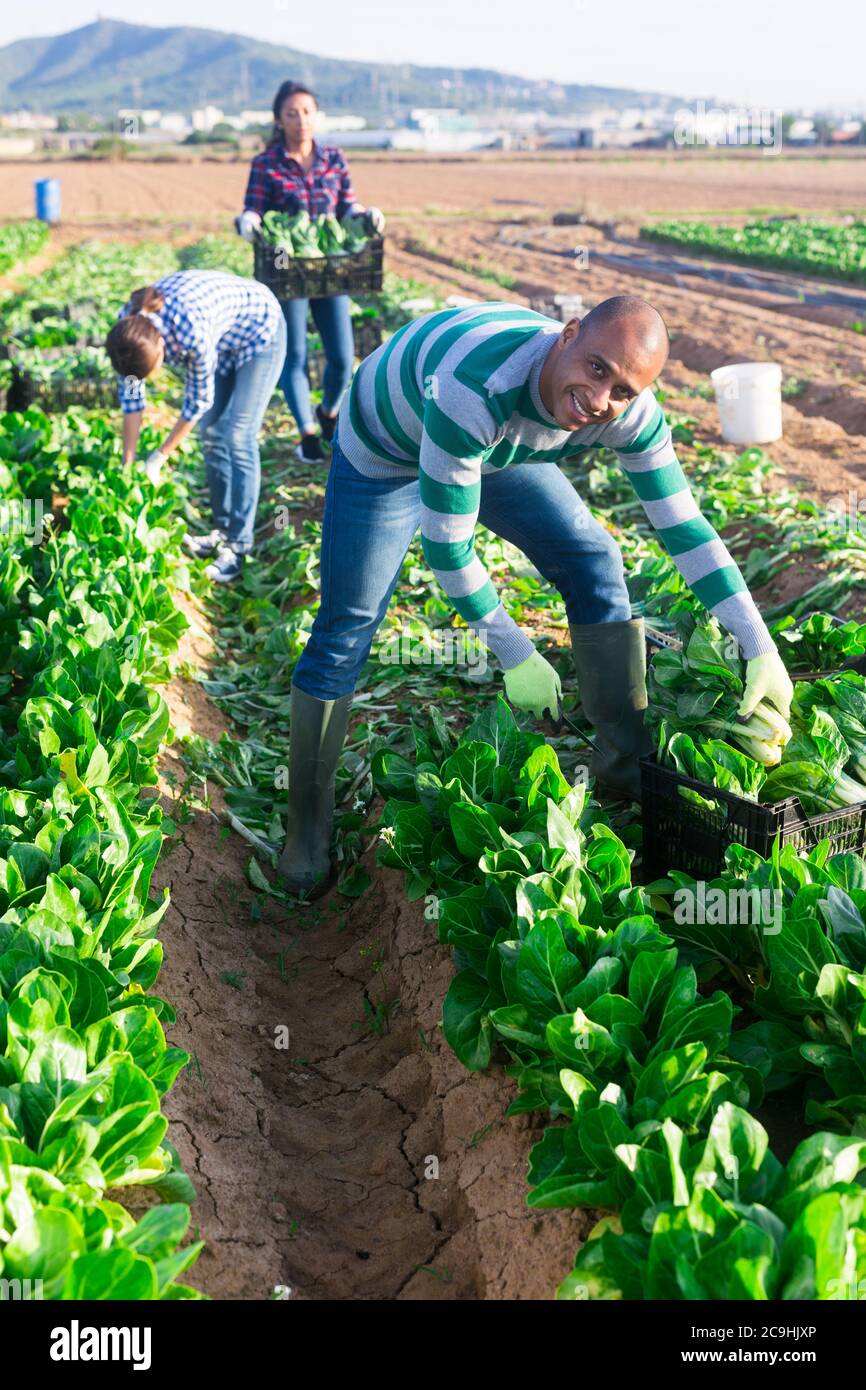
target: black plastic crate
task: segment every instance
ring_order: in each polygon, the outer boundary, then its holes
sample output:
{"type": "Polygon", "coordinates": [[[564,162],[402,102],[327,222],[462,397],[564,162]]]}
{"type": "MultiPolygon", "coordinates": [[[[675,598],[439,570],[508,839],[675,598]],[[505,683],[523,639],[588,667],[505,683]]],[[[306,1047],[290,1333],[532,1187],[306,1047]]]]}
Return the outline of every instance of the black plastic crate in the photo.
{"type": "Polygon", "coordinates": [[[380,319],[367,316],[354,317],[352,322],[355,354],[361,361],[368,356],[380,346],[382,341],[382,327],[380,319]]]}
{"type": "Polygon", "coordinates": [[[682,642],[673,634],[666,633],[645,624],[646,667],[648,671],[654,656],[659,650],[669,650],[682,651],[682,642]]]}
{"type": "Polygon", "coordinates": [[[254,275],[257,280],[267,285],[280,300],[328,297],[344,293],[359,294],[380,292],[383,285],[384,237],[371,237],[358,253],[318,257],[290,257],[257,236],[254,242],[254,275]]]}
{"type": "MultiPolygon", "coordinates": [[[[381,345],[382,338],[381,324],[378,320],[362,319],[354,319],[353,324],[353,334],[356,357],[362,360],[381,345]]],[[[307,374],[311,389],[322,389],[327,356],[322,349],[314,349],[308,353],[307,364],[307,374]]]]}
{"type": "Polygon", "coordinates": [[[96,300],[82,300],[60,305],[53,303],[44,303],[33,306],[30,311],[31,322],[36,323],[42,322],[47,318],[61,318],[71,322],[79,322],[91,317],[99,312],[100,306],[96,300]]]}
{"type": "Polygon", "coordinates": [[[7,398],[7,409],[24,410],[34,404],[48,413],[58,413],[72,407],[99,409],[117,407],[118,401],[116,377],[58,377],[45,380],[35,378],[27,372],[15,367],[7,398]]]}
{"type": "Polygon", "coordinates": [[[669,869],[679,869],[697,878],[714,879],[724,868],[725,853],[729,845],[739,843],[767,858],[778,834],[781,846],[790,843],[807,850],[829,837],[833,854],[846,851],[862,854],[866,848],[866,803],[808,816],[796,795],[772,804],[761,804],[688,777],[661,765],[654,754],[640,760],[644,867],[651,878],[663,876],[669,869]],[[681,796],[681,788],[689,788],[720,805],[718,811],[699,806],[681,796]]]}

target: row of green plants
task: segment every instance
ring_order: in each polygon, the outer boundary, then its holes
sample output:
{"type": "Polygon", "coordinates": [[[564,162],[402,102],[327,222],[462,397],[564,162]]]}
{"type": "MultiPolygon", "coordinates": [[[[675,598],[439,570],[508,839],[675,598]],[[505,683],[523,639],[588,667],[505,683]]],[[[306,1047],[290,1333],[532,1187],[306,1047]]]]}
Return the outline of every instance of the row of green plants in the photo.
{"type": "Polygon", "coordinates": [[[853,220],[844,223],[786,218],[757,220],[738,227],[698,221],[664,220],[640,228],[642,237],[694,253],[706,252],[723,258],[748,262],[755,265],[866,284],[866,220],[853,220]]]}
{"type": "Polygon", "coordinates": [[[5,273],[36,254],[47,242],[49,235],[48,223],[33,219],[31,220],[7,223],[0,226],[0,273],[5,273]]]}
{"type": "Polygon", "coordinates": [[[177,268],[177,256],[167,244],[142,242],[133,247],[95,241],[76,245],[0,306],[7,357],[0,361],[0,389],[10,404],[20,409],[32,405],[61,412],[78,405],[96,409],[111,406],[116,396],[116,378],[102,344],[132,290],[177,268]]]}
{"type": "MultiPolygon", "coordinates": [[[[836,1070],[844,1047],[825,1053],[828,1036],[855,1039],[865,979],[857,981],[842,1023],[840,993],[828,992],[831,976],[845,982],[849,965],[833,925],[806,916],[807,894],[789,903],[803,884],[863,939],[862,861],[851,855],[830,860],[826,843],[803,861],[788,847],[775,866],[734,848],[724,891],[785,883],[785,920],[779,935],[757,937],[761,963],[733,964],[762,987],[742,1015],[727,992],[706,996],[706,985],[731,955],[729,926],[707,927],[696,969],[664,896],[696,882],[681,874],[649,891],[635,888],[628,867],[637,828],[628,824],[619,836],[581,797],[536,744],[505,798],[509,735],[493,734],[488,715],[456,747],[440,742],[444,725],[417,734],[414,761],[384,752],[374,762],[378,790],[385,796],[382,862],[404,869],[410,898],[433,892],[439,900],[439,939],[453,947],[458,970],[442,1015],[447,1040],[470,1068],[504,1052],[522,1092],[511,1110],[538,1109],[555,1119],[531,1157],[531,1205],[606,1208],[559,1293],[563,1298],[857,1298],[862,1284],[862,1188],[856,1180],[866,1154],[860,1141],[866,1098],[856,1070],[856,1040],[846,1068],[836,1070]],[[842,1131],[806,1138],[784,1167],[769,1151],[768,1136],[754,1114],[765,1096],[785,1092],[793,1111],[806,1091],[808,1119],[842,1131]],[[819,949],[812,974],[798,974],[803,950],[819,949]],[[546,802],[529,789],[541,773],[546,802]],[[568,807],[571,832],[553,808],[568,807]]],[[[731,459],[695,444],[693,422],[673,417],[679,444],[694,448],[694,476],[704,511],[723,529],[746,522],[734,545],[747,562],[759,540],[766,579],[800,546],[829,554],[840,548],[838,524],[793,490],[767,493],[772,466],[759,449],[731,459]]],[[[655,623],[674,631],[696,607],[670,561],[650,538],[626,479],[602,457],[594,458],[588,479],[597,514],[615,530],[630,557],[632,598],[655,623]]],[[[776,628],[791,670],[839,665],[863,651],[858,624],[833,637],[825,620],[792,621],[820,596],[820,580],[810,598],[778,606],[776,628]]],[[[864,546],[856,533],[847,538],[851,567],[834,581],[846,599],[862,580],[864,546]]],[[[756,955],[753,927],[743,930],[756,955]]]]}
{"type": "MultiPolygon", "coordinates": [[[[511,1113],[537,1108],[554,1119],[530,1159],[531,1205],[606,1208],[559,1293],[564,1298],[857,1298],[863,1271],[863,1127],[866,1108],[857,1037],[866,997],[863,862],[857,855],[830,856],[826,841],[806,857],[785,846],[768,863],[738,845],[730,849],[725,874],[704,891],[780,894],[782,919],[770,933],[750,921],[732,928],[728,911],[680,927],[671,900],[679,889],[696,899],[702,888],[684,873],[639,889],[629,864],[639,829],[629,824],[621,834],[561,772],[548,742],[509,725],[502,704],[475,722],[455,746],[441,717],[414,733],[414,759],[384,749],[373,758],[375,785],[384,797],[381,862],[404,870],[410,898],[433,893],[439,903],[439,940],[453,947],[457,972],[442,1014],[446,1038],[467,1067],[478,1068],[504,1053],[521,1092],[511,1113]],[[784,1165],[773,1156],[755,1110],[777,1093],[832,1131],[808,1137],[784,1165]],[[717,975],[730,988],[709,993],[717,975]]],[[[743,673],[647,531],[626,479],[603,457],[593,461],[588,484],[599,516],[616,531],[632,561],[631,592],[647,616],[685,638],[685,654],[661,652],[654,659],[680,682],[679,698],[712,706],[729,697],[743,673]]],[[[748,450],[720,471],[718,452],[695,444],[692,422],[674,419],[678,443],[695,448],[693,475],[705,514],[730,533],[733,520],[742,525],[740,552],[747,563],[759,538],[768,579],[791,541],[828,554],[840,548],[838,524],[792,490],[766,495],[772,466],[760,450],[748,450]]],[[[775,612],[778,637],[791,670],[839,665],[863,653],[859,623],[838,628],[821,616],[795,625],[789,611],[804,612],[802,599],[775,612]]],[[[862,582],[863,538],[848,537],[851,570],[836,579],[846,597],[862,582]]],[[[829,687],[798,684],[804,711],[829,687]]]]}
{"type": "Polygon", "coordinates": [[[11,1296],[56,1299],[197,1299],[202,1295],[178,1279],[199,1255],[201,1242],[185,1243],[194,1190],[169,1142],[161,1102],[188,1058],[164,1036],[176,1015],[154,990],[163,954],[158,932],[169,898],[151,896],[151,880],[163,841],[162,811],[155,797],[157,753],[169,734],[169,710],[158,689],[186,624],[172,593],[187,583],[179,548],[181,526],[168,496],[156,497],[140,475],[122,465],[117,437],[100,419],[73,415],[58,420],[32,411],[0,416],[0,478],[6,515],[21,520],[36,503],[45,507],[44,533],[10,524],[0,538],[0,899],[0,1275],[11,1296]],[[136,1219],[119,1200],[124,1188],[145,1183],[156,1202],[136,1219]],[[59,487],[69,496],[62,523],[52,524],[49,508],[59,487]]]}
{"type": "Polygon", "coordinates": [[[178,267],[176,252],[165,242],[140,242],[132,246],[102,241],[87,241],[72,247],[42,274],[28,282],[20,291],[3,302],[2,309],[4,332],[19,348],[48,348],[102,343],[132,289],[150,282],[178,267]]]}
{"type": "Polygon", "coordinates": [[[468,1069],[484,1070],[499,1053],[520,1090],[509,1114],[538,1111],[554,1119],[530,1157],[530,1206],[608,1210],[581,1250],[558,1296],[571,1299],[831,1299],[852,1297],[866,1271],[866,1190],[856,1179],[866,1166],[866,1100],[859,1033],[866,1016],[866,865],[854,855],[829,856],[826,842],[802,860],[789,848],[766,862],[733,853],[721,886],[777,890],[784,898],[784,921],[772,935],[724,921],[688,940],[697,964],[678,951],[677,931],[657,909],[653,895],[688,885],[684,875],[642,889],[633,882],[630,851],[582,785],[564,779],[554,752],[541,735],[521,728],[500,696],[456,741],[441,717],[413,725],[414,757],[383,749],[373,756],[373,781],[383,800],[379,862],[405,872],[409,897],[435,897],[440,942],[452,948],[457,969],[442,1010],[444,1037],[468,1069]],[[775,1157],[755,1113],[767,1093],[807,1087],[810,1117],[831,1127],[803,1140],[786,1164],[775,1157]],[[756,985],[745,1005],[714,985],[732,966],[756,985]]]}

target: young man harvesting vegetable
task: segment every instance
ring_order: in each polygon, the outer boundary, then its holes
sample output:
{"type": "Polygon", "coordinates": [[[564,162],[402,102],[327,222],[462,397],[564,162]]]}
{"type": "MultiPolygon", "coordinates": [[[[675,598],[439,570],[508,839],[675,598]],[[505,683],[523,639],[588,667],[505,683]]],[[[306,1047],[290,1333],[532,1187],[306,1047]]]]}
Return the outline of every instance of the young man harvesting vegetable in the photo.
{"type": "Polygon", "coordinates": [[[667,357],[668,335],[658,311],[640,298],[621,296],[602,302],[583,320],[562,325],[514,304],[492,303],[432,313],[406,325],[362,364],[342,407],[327,487],[322,539],[320,608],[293,678],[287,839],[278,870],[295,892],[311,887],[327,875],[336,767],[347,726],[351,695],[397,582],[404,556],[420,525],[424,558],[457,611],[501,661],[508,700],[519,709],[558,715],[559,676],[503,608],[473,546],[476,521],[517,546],[564,597],[583,708],[596,733],[591,772],[611,789],[635,797],[639,789],[638,758],[651,747],[642,716],[646,705],[644,627],[632,617],[620,553],[612,535],[594,520],[557,463],[590,446],[605,446],[615,451],[652,524],[692,591],[736,639],[748,666],[742,716],[766,698],[787,716],[793,689],[780,656],[735,564],[710,524],[701,516],[676,457],[669,429],[651,388],[667,357]]]}

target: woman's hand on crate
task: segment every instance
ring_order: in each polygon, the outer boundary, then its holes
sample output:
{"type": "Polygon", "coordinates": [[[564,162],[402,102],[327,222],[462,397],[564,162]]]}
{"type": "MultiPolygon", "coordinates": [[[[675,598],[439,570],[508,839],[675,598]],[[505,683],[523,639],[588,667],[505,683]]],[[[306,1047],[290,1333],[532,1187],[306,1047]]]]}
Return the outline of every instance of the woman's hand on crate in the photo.
{"type": "Polygon", "coordinates": [[[255,235],[261,226],[261,217],[256,211],[246,210],[235,219],[235,226],[240,236],[249,243],[254,242],[255,235]]]}
{"type": "Polygon", "coordinates": [[[793,692],[793,685],[778,651],[774,650],[754,657],[747,662],[744,693],[737,715],[742,719],[749,718],[762,700],[774,706],[786,721],[789,717],[793,692]]]}
{"type": "Polygon", "coordinates": [[[386,222],[385,214],[377,207],[369,207],[364,214],[364,219],[370,235],[380,235],[384,233],[386,222]]]}

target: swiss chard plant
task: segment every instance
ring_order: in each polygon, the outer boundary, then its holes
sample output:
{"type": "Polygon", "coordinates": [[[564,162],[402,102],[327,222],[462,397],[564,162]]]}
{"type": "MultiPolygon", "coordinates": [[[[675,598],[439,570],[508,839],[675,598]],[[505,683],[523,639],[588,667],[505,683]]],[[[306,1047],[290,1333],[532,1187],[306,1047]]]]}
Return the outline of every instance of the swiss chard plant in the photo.
{"type": "Polygon", "coordinates": [[[559,1294],[567,1298],[845,1298],[852,1251],[859,1248],[862,1204],[851,1203],[866,1147],[844,1135],[866,1123],[866,1103],[857,1042],[866,1014],[866,868],[855,854],[830,856],[827,841],[805,856],[786,845],[767,861],[741,846],[731,847],[726,875],[704,887],[722,893],[779,894],[783,916],[731,927],[729,913],[681,918],[673,911],[674,893],[699,887],[681,872],[641,889],[632,883],[631,855],[581,783],[571,787],[537,735],[520,729],[501,697],[456,740],[435,710],[428,731],[414,727],[416,762],[384,747],[374,757],[374,780],[383,797],[381,860],[403,869],[412,895],[434,895],[439,941],[452,946],[457,970],[443,1008],[444,1037],[469,1069],[485,1068],[497,1053],[520,1088],[509,1112],[541,1111],[551,1120],[529,1161],[530,1206],[607,1209],[559,1294]],[[768,1150],[766,1134],[752,1114],[769,1091],[806,1099],[806,1119],[837,1130],[806,1140],[785,1168],[768,1150]]]}
{"type": "Polygon", "coordinates": [[[866,1165],[866,1142],[820,1132],[802,1142],[784,1167],[770,1151],[766,1132],[750,1113],[726,1101],[716,1110],[706,1136],[694,1139],[671,1118],[628,1131],[612,1097],[597,1104],[610,1115],[595,1126],[608,1137],[608,1157],[617,1180],[629,1194],[616,1217],[603,1218],[591,1232],[557,1297],[567,1300],[797,1300],[834,1301],[857,1298],[866,1269],[866,1192],[859,1179],[866,1165]]]}
{"type": "Polygon", "coordinates": [[[165,1040],[175,1013],[153,990],[163,955],[157,931],[168,901],[151,898],[151,880],[162,842],[161,810],[143,794],[156,783],[155,758],[169,734],[169,711],[156,686],[186,624],[171,595],[186,573],[179,556],[178,524],[120,461],[116,442],[105,427],[75,419],[52,423],[35,411],[0,419],[0,450],[11,475],[11,491],[42,485],[49,497],[61,480],[70,497],[64,530],[46,520],[42,539],[11,530],[0,543],[0,677],[5,687],[0,743],[0,1273],[6,1278],[39,1280],[42,1298],[194,1298],[200,1295],[175,1280],[197,1257],[199,1245],[183,1245],[192,1190],[169,1143],[160,1102],[188,1058],[165,1040]],[[106,1193],[140,1183],[182,1199],[181,1204],[154,1207],[138,1223],[106,1193]]]}
{"type": "Polygon", "coordinates": [[[770,629],[782,657],[789,671],[794,675],[807,672],[831,672],[866,657],[866,624],[852,620],[844,623],[826,613],[812,613],[798,623],[791,615],[774,623],[770,629]]]}

